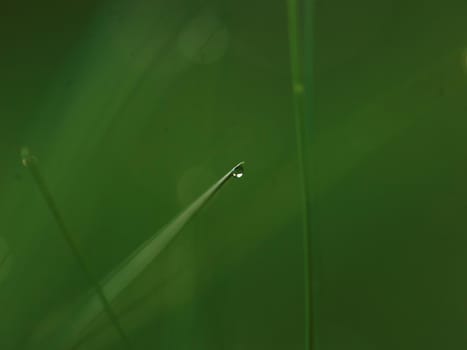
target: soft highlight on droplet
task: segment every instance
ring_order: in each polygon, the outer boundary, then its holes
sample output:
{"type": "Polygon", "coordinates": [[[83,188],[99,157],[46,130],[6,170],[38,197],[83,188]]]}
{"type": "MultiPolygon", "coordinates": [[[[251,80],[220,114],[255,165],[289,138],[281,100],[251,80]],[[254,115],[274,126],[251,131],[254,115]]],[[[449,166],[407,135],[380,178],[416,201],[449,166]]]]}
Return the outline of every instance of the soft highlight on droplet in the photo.
{"type": "Polygon", "coordinates": [[[243,177],[244,173],[244,169],[243,164],[244,164],[243,162],[238,165],[232,170],[232,176],[236,178],[240,178],[243,177]]]}
{"type": "Polygon", "coordinates": [[[21,158],[21,159],[23,166],[28,167],[31,163],[35,161],[35,157],[31,155],[30,151],[28,147],[23,147],[20,152],[21,158]]]}

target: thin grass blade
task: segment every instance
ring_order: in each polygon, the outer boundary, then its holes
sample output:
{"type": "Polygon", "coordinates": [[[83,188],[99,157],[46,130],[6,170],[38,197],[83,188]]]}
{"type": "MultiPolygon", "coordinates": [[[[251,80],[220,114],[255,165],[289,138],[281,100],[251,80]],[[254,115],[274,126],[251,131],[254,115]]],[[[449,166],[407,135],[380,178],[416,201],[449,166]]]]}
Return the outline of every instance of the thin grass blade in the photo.
{"type": "MultiPolygon", "coordinates": [[[[300,184],[301,188],[303,244],[304,252],[304,288],[305,292],[304,309],[305,320],[304,324],[305,344],[305,349],[309,350],[313,349],[313,336],[312,331],[313,325],[312,318],[312,289],[311,264],[312,260],[310,247],[311,241],[309,190],[308,178],[309,160],[307,153],[307,138],[305,118],[305,102],[304,94],[309,95],[311,87],[310,80],[305,81],[309,84],[304,84],[304,74],[309,72],[309,67],[304,67],[304,62],[307,62],[308,66],[311,64],[307,49],[301,47],[301,36],[304,32],[305,26],[308,26],[311,18],[311,0],[303,5],[305,12],[305,24],[300,22],[300,5],[299,0],[287,0],[289,42],[290,62],[293,98],[293,110],[295,122],[298,161],[300,184]],[[307,58],[303,58],[307,50],[307,58]]],[[[305,43],[312,38],[308,36],[302,35],[305,43]]]]}
{"type": "MultiPolygon", "coordinates": [[[[104,295],[110,303],[116,299],[169,245],[174,239],[191,220],[213,197],[231,178],[238,178],[243,176],[243,161],[228,172],[173,219],[142,244],[103,280],[100,284],[104,295]]],[[[60,328],[53,342],[49,343],[50,350],[69,348],[77,348],[76,346],[81,343],[81,338],[86,334],[86,328],[102,313],[102,306],[97,295],[93,294],[85,299],[70,320],[60,328]]]]}
{"type": "Polygon", "coordinates": [[[91,285],[95,292],[97,304],[103,308],[126,348],[131,349],[130,342],[117,316],[114,312],[110,303],[102,287],[92,272],[92,270],[88,265],[85,258],[79,249],[72,234],[69,230],[48,187],[44,178],[40,172],[36,157],[30,154],[28,149],[24,148],[21,153],[23,165],[28,168],[57,225],[62,236],[69,247],[70,251],[91,285]]]}

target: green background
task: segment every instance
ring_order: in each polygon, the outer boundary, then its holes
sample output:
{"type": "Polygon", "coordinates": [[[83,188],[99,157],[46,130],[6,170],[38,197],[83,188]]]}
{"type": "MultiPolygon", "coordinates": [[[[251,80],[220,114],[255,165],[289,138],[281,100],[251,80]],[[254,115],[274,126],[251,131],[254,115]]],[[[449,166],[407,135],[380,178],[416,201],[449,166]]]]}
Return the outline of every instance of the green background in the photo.
{"type": "MultiPolygon", "coordinates": [[[[0,4],[0,324],[0,349],[50,349],[49,342],[73,314],[73,306],[91,287],[73,258],[29,173],[20,164],[19,151],[25,144],[32,149],[60,209],[96,276],[103,277],[130,253],[241,160],[246,161],[246,174],[241,180],[229,182],[113,306],[136,349],[304,349],[304,295],[301,191],[292,101],[286,1],[252,1],[136,0],[60,2],[30,1],[0,4]]],[[[315,336],[318,349],[463,349],[467,346],[466,218],[467,37],[467,4],[464,0],[424,1],[327,0],[314,3],[312,36],[307,32],[301,46],[312,47],[313,75],[306,94],[312,107],[306,118],[307,146],[304,153],[310,165],[311,211],[315,336]]],[[[78,349],[120,349],[119,339],[104,316],[97,320],[78,349]]]]}

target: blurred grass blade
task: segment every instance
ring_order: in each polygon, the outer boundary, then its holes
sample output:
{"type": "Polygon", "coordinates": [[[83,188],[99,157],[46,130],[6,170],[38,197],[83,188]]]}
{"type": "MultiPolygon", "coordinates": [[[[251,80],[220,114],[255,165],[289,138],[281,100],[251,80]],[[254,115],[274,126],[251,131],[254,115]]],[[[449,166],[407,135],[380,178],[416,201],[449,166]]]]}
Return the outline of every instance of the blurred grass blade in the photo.
{"type": "MultiPolygon", "coordinates": [[[[308,179],[309,177],[308,171],[307,142],[305,122],[305,104],[304,93],[310,91],[310,84],[304,86],[304,79],[305,67],[303,67],[303,62],[311,63],[308,56],[304,60],[304,49],[300,44],[301,40],[300,35],[304,32],[304,27],[300,21],[299,0],[287,0],[288,22],[289,44],[292,87],[293,97],[293,110],[295,122],[299,173],[301,190],[303,243],[304,255],[304,288],[305,294],[304,307],[305,322],[304,326],[305,344],[305,349],[309,350],[313,348],[312,321],[312,301],[311,252],[310,248],[311,236],[311,231],[309,218],[310,212],[308,179]]],[[[310,3],[306,3],[304,7],[306,21],[308,22],[311,17],[309,12],[311,9],[310,3]]]]}
{"type": "Polygon", "coordinates": [[[52,215],[58,226],[60,232],[69,247],[72,254],[96,293],[99,306],[102,306],[122,341],[128,349],[131,349],[129,340],[110,304],[101,286],[96,278],[95,278],[84,257],[81,253],[61,214],[55,201],[39,169],[36,158],[31,154],[27,148],[23,148],[21,152],[22,164],[29,169],[32,176],[52,215]]]}
{"type": "MultiPolygon", "coordinates": [[[[164,250],[183,228],[222,187],[229,179],[243,176],[243,161],[228,172],[213,185],[166,225],[159,230],[138,248],[101,282],[103,293],[110,303],[143,272],[159,255],[164,250]]],[[[60,349],[72,347],[76,345],[84,335],[86,329],[100,313],[101,309],[98,296],[93,295],[83,302],[70,321],[60,328],[55,341],[53,349],[60,349]]]]}
{"type": "Polygon", "coordinates": [[[243,166],[244,162],[241,162],[232,169],[210,188],[200,196],[189,206],[136,250],[121,266],[110,275],[103,285],[104,290],[109,299],[113,299],[141,273],[167,246],[173,239],[191,219],[213,196],[231,177],[241,177],[237,174],[243,174],[243,166]],[[241,173],[237,169],[242,169],[241,173]]]}
{"type": "Polygon", "coordinates": [[[314,64],[313,53],[314,35],[313,31],[315,11],[315,0],[304,0],[303,9],[304,14],[303,37],[304,46],[303,53],[303,68],[302,72],[303,76],[303,84],[305,87],[303,94],[303,108],[301,130],[302,151],[305,199],[305,207],[307,219],[307,232],[305,232],[304,245],[305,256],[307,256],[305,270],[308,275],[308,301],[307,305],[308,323],[308,343],[309,349],[319,348],[317,315],[318,313],[316,309],[319,304],[317,300],[316,284],[318,271],[314,268],[319,260],[319,249],[317,235],[312,233],[313,231],[310,219],[313,210],[312,205],[314,198],[314,189],[312,177],[312,160],[313,156],[311,144],[313,138],[312,131],[312,126],[314,122],[313,107],[314,102],[313,93],[314,88],[313,83],[313,74],[314,64]]]}

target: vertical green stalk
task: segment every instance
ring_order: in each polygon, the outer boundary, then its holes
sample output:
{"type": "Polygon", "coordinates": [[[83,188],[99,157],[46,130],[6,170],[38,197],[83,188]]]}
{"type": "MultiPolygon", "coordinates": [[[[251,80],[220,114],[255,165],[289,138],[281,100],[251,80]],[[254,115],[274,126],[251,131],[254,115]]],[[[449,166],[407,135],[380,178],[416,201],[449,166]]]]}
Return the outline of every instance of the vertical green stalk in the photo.
{"type": "Polygon", "coordinates": [[[123,329],[117,316],[113,310],[98,280],[95,278],[84,257],[81,253],[73,237],[68,229],[51,193],[38,167],[36,158],[30,154],[27,149],[22,149],[22,162],[25,167],[29,169],[31,174],[53,217],[58,226],[59,230],[69,247],[72,254],[90,283],[93,287],[102,305],[110,320],[120,337],[124,345],[129,349],[131,349],[130,343],[128,337],[123,329]]]}
{"type": "Polygon", "coordinates": [[[307,150],[312,151],[310,147],[310,141],[312,136],[312,132],[310,128],[312,122],[313,86],[312,76],[313,66],[313,45],[314,41],[313,32],[314,0],[304,0],[304,33],[303,37],[304,47],[303,84],[306,88],[303,94],[303,110],[301,122],[302,161],[304,181],[304,185],[306,193],[304,200],[304,206],[307,213],[305,247],[307,258],[307,272],[309,277],[308,298],[309,331],[311,335],[309,337],[309,348],[318,347],[318,337],[316,319],[317,310],[316,293],[316,270],[312,276],[312,269],[313,265],[316,260],[316,249],[312,248],[313,243],[316,247],[317,239],[316,234],[312,244],[312,233],[310,221],[309,220],[312,208],[310,203],[313,198],[313,188],[311,185],[311,153],[306,158],[307,150]],[[312,256],[313,250],[315,254],[312,256]],[[306,139],[305,135],[309,136],[306,139]]]}
{"type": "MultiPolygon", "coordinates": [[[[296,133],[298,163],[301,189],[303,242],[304,256],[305,322],[305,349],[312,349],[313,342],[312,335],[312,290],[310,242],[311,231],[309,219],[310,210],[307,165],[306,151],[307,152],[305,129],[305,108],[304,91],[309,90],[309,85],[304,89],[303,77],[304,67],[302,69],[304,50],[300,46],[300,36],[302,27],[299,18],[299,7],[298,0],[287,0],[288,18],[289,45],[293,98],[293,105],[296,133]]],[[[305,61],[310,64],[309,60],[305,61]]]]}

